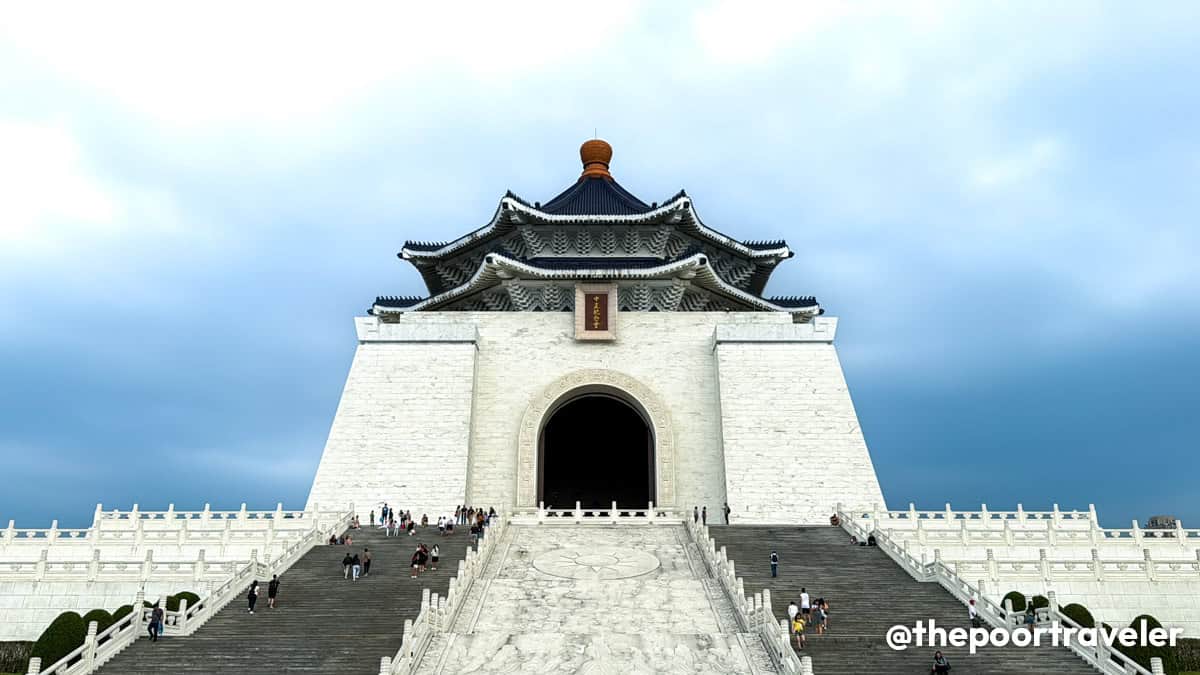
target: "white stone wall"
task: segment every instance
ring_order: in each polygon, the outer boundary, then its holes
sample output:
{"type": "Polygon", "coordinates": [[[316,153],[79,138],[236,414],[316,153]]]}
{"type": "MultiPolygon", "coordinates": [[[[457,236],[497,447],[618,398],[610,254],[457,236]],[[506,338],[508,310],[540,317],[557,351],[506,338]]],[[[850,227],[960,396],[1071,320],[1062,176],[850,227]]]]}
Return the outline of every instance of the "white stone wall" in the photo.
{"type": "Polygon", "coordinates": [[[306,507],[343,508],[352,503],[365,525],[372,508],[378,513],[382,502],[411,511],[418,518],[427,513],[434,521],[439,513],[450,513],[464,500],[476,354],[473,326],[432,321],[407,324],[380,324],[372,317],[358,318],[359,343],[306,507]]]}
{"type": "Polygon", "coordinates": [[[1072,581],[1048,583],[1026,580],[1003,580],[997,583],[989,583],[989,591],[995,590],[986,594],[993,602],[1000,603],[1005,594],[1015,590],[1029,597],[1055,591],[1057,602],[1062,606],[1072,603],[1082,604],[1090,611],[1096,621],[1116,626],[1126,626],[1136,617],[1143,614],[1151,614],[1168,628],[1181,628],[1185,637],[1200,637],[1200,579],[1163,581],[1135,580],[1072,581]]]}
{"type": "Polygon", "coordinates": [[[521,426],[532,402],[576,372],[605,371],[635,380],[664,405],[674,446],[675,507],[707,506],[716,523],[729,488],[736,522],[826,522],[835,502],[883,502],[832,345],[835,320],[793,325],[790,315],[769,313],[619,312],[614,342],[576,342],[572,313],[510,312],[405,313],[397,323],[382,323],[373,317],[357,318],[360,343],[308,505],[354,501],[361,516],[383,499],[417,514],[450,508],[464,500],[476,506],[506,508],[516,503],[520,470],[517,459],[521,426]],[[801,477],[821,487],[819,491],[789,488],[801,477]]]}
{"type": "Polygon", "coordinates": [[[1097,620],[1116,626],[1126,625],[1139,614],[1151,614],[1168,627],[1183,628],[1185,636],[1200,636],[1200,530],[1184,528],[1181,522],[1175,530],[1145,530],[1136,525],[1130,529],[1101,528],[1094,507],[1084,511],[1049,512],[993,511],[952,511],[948,503],[945,511],[895,511],[857,512],[854,516],[865,530],[878,529],[913,558],[927,563],[940,560],[971,585],[982,588],[987,598],[999,604],[1005,594],[1014,590],[1029,596],[1055,594],[1060,605],[1078,603],[1086,606],[1097,620]]]}
{"type": "MultiPolygon", "coordinates": [[[[19,581],[0,581],[0,641],[17,640],[35,640],[55,617],[66,611],[74,611],[83,614],[93,609],[105,609],[111,612],[123,605],[132,604],[143,584],[138,581],[78,583],[19,581]]],[[[154,603],[160,595],[189,591],[195,592],[203,597],[205,593],[199,584],[189,581],[172,581],[152,580],[144,583],[146,599],[154,603]]]]}
{"type": "Polygon", "coordinates": [[[809,324],[787,324],[768,328],[727,327],[717,333],[716,350],[719,373],[721,430],[724,444],[726,482],[734,523],[791,523],[826,524],[839,503],[866,507],[885,503],[832,340],[836,327],[836,319],[820,318],[809,324]]]}
{"type": "Polygon", "coordinates": [[[576,342],[572,313],[530,313],[476,314],[479,327],[478,393],[476,399],[470,471],[470,501],[482,506],[513,502],[517,480],[516,451],[521,422],[532,400],[561,378],[577,371],[595,369],[616,371],[640,382],[665,404],[674,436],[676,506],[707,506],[715,517],[724,499],[723,463],[717,414],[717,387],[712,355],[712,338],[716,324],[727,320],[762,321],[768,314],[736,315],[721,313],[657,313],[619,312],[617,320],[617,339],[612,342],[576,342]]]}

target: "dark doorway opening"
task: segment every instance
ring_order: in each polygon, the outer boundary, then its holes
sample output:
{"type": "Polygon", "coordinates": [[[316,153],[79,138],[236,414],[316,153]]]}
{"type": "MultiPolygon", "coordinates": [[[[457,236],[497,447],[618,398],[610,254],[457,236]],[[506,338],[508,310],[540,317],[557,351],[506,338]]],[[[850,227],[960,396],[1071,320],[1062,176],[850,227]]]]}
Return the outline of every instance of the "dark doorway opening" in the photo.
{"type": "Polygon", "coordinates": [[[620,507],[643,508],[654,499],[654,469],[653,436],[648,424],[639,411],[623,400],[609,394],[585,394],[562,404],[552,413],[541,434],[539,446],[539,498],[547,508],[574,508],[576,500],[585,508],[609,508],[614,499],[620,507]]]}

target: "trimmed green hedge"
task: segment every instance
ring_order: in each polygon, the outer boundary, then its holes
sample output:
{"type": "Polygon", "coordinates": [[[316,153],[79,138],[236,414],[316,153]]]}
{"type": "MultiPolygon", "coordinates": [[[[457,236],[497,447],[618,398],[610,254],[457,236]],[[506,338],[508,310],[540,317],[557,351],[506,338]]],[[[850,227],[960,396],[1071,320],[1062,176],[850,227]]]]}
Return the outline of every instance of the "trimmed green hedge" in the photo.
{"type": "Polygon", "coordinates": [[[1180,638],[1177,644],[1175,652],[1177,664],[1181,671],[1200,671],[1200,639],[1196,638],[1180,638]]]}
{"type": "Polygon", "coordinates": [[[1044,596],[1040,595],[1035,595],[1030,601],[1035,610],[1042,608],[1048,608],[1050,603],[1048,598],[1044,596]]]}
{"type": "Polygon", "coordinates": [[[113,621],[112,615],[107,611],[103,609],[95,609],[82,616],[85,627],[91,622],[94,621],[98,624],[97,629],[98,633],[102,632],[112,625],[113,621]]]}
{"type": "MultiPolygon", "coordinates": [[[[1143,646],[1125,647],[1117,643],[1115,647],[1122,653],[1146,669],[1150,669],[1150,659],[1155,656],[1162,659],[1165,672],[1169,674],[1174,674],[1180,671],[1176,654],[1176,650],[1168,646],[1161,647],[1143,646]]],[[[1140,630],[1142,622],[1146,622],[1146,631],[1162,627],[1161,623],[1154,617],[1147,614],[1136,616],[1130,623],[1130,627],[1140,630]]]]}
{"type": "Polygon", "coordinates": [[[1061,608],[1060,612],[1083,627],[1090,628],[1096,627],[1094,618],[1090,612],[1085,606],[1075,603],[1071,603],[1061,608]]]}
{"type": "Polygon", "coordinates": [[[180,606],[180,601],[185,598],[189,607],[193,607],[198,603],[200,599],[198,595],[189,591],[184,591],[174,595],[168,596],[166,602],[166,608],[170,611],[178,611],[180,606]]]}
{"type": "Polygon", "coordinates": [[[112,621],[114,624],[118,622],[126,616],[132,613],[133,609],[131,603],[120,607],[112,612],[112,621]]]}
{"type": "Polygon", "coordinates": [[[1024,595],[1016,591],[1011,591],[1002,598],[1000,603],[1001,607],[1005,607],[1005,601],[1011,600],[1012,608],[1013,612],[1023,612],[1026,608],[1026,599],[1024,595]]]}
{"type": "Polygon", "coordinates": [[[44,668],[53,664],[84,643],[86,635],[86,625],[80,615],[75,612],[64,612],[57,617],[43,632],[34,645],[30,657],[40,657],[44,668]]]}

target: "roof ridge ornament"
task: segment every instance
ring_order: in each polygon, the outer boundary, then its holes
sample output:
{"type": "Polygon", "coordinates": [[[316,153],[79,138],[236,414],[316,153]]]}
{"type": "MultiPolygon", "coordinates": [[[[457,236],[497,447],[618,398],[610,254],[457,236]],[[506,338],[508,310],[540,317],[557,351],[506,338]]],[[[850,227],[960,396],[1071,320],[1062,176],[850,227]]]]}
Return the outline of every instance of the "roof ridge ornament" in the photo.
{"type": "Polygon", "coordinates": [[[584,142],[580,148],[580,156],[583,166],[583,171],[579,180],[587,178],[603,178],[609,180],[614,179],[609,171],[609,166],[612,156],[612,146],[602,139],[591,139],[584,142]]]}

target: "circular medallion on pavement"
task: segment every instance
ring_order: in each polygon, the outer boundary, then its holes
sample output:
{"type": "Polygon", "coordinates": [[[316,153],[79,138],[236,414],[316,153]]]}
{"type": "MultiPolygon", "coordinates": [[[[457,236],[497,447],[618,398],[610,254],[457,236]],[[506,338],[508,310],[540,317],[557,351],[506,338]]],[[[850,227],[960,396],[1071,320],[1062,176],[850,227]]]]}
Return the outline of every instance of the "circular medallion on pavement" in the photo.
{"type": "Polygon", "coordinates": [[[574,579],[611,580],[639,576],[657,569],[661,562],[653,555],[648,552],[611,547],[596,547],[585,549],[557,549],[537,556],[532,563],[537,570],[553,576],[574,579]]]}

